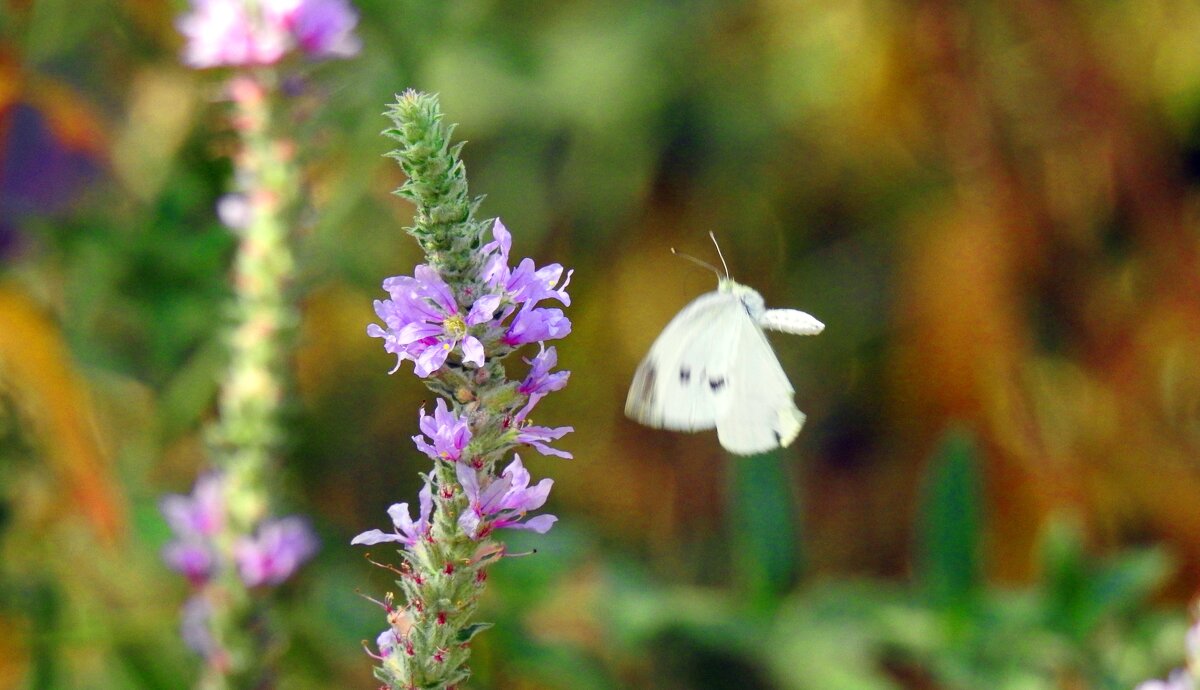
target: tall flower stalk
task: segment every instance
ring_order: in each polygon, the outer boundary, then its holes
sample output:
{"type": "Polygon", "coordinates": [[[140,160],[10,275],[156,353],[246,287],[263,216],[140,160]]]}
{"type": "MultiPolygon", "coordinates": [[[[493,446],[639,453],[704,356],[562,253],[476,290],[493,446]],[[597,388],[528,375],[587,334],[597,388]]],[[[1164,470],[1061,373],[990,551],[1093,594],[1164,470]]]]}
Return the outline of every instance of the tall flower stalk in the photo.
{"type": "Polygon", "coordinates": [[[197,687],[209,689],[273,687],[272,662],[281,646],[269,623],[266,591],[287,579],[316,549],[316,540],[306,522],[299,517],[275,518],[269,485],[277,470],[277,457],[282,441],[280,409],[287,386],[286,372],[296,311],[290,292],[295,268],[289,232],[299,189],[295,143],[280,133],[280,62],[294,53],[310,58],[345,57],[358,49],[352,30],[357,18],[345,0],[193,0],[193,7],[178,23],[187,40],[183,60],[195,68],[224,67],[233,70],[225,88],[238,145],[234,160],[234,191],[223,199],[217,212],[239,239],[234,264],[228,367],[220,384],[217,416],[206,432],[212,468],[199,478],[190,496],[166,496],[161,507],[176,537],[164,550],[167,563],[188,578],[194,592],[184,607],[182,631],[185,642],[205,659],[197,687]]]}
{"type": "Polygon", "coordinates": [[[409,90],[387,112],[396,126],[385,132],[400,143],[392,155],[409,178],[397,193],[416,205],[415,223],[407,231],[417,239],[427,259],[409,275],[389,278],[382,283],[390,298],[374,302],[381,323],[368,326],[368,335],[382,339],[386,350],[397,357],[395,372],[411,361],[413,370],[439,398],[431,415],[420,410],[414,446],[428,461],[415,518],[406,502],[391,506],[392,531],[370,530],[355,537],[353,544],[395,543],[400,547],[397,585],[400,597],[389,591],[382,602],[388,626],[375,641],[376,677],[392,690],[459,687],[468,677],[471,638],[490,625],[473,620],[488,568],[507,553],[496,530],[517,529],[546,533],[558,518],[550,514],[530,515],[544,506],[554,480],[543,479],[535,484],[515,450],[524,445],[544,455],[572,456],[550,445],[573,429],[535,426],[529,417],[542,397],[565,386],[570,372],[555,371],[557,352],[545,342],[567,336],[572,326],[558,305],[569,306],[569,273],[556,263],[538,268],[531,258],[510,262],[512,237],[501,221],[479,221],[473,218],[480,199],[470,197],[459,145],[450,144],[452,126],[445,125],[436,97],[409,90]],[[516,351],[532,344],[524,377],[509,378],[502,361],[516,351]]]}

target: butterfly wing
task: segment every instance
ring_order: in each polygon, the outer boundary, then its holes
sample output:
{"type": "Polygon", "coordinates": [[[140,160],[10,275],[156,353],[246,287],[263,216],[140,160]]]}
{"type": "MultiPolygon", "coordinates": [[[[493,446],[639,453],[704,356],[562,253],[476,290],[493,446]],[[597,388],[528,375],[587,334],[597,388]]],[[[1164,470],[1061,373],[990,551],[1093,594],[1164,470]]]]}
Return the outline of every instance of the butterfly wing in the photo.
{"type": "Polygon", "coordinates": [[[637,369],[627,397],[625,414],[634,420],[651,427],[687,431],[712,428],[731,402],[728,372],[736,356],[738,336],[744,322],[754,326],[738,299],[727,292],[709,292],[692,301],[667,325],[637,369]]]}
{"type": "Polygon", "coordinates": [[[797,335],[818,335],[824,330],[824,324],[806,312],[790,309],[771,309],[762,313],[758,320],[761,327],[767,329],[797,335]]]}
{"type": "Polygon", "coordinates": [[[761,329],[749,315],[745,313],[745,319],[738,326],[737,351],[728,376],[730,388],[730,403],[716,419],[719,440],[723,447],[735,454],[748,455],[765,452],[781,446],[785,447],[795,440],[803,425],[805,416],[796,406],[793,400],[794,391],[774,352],[761,329]]]}

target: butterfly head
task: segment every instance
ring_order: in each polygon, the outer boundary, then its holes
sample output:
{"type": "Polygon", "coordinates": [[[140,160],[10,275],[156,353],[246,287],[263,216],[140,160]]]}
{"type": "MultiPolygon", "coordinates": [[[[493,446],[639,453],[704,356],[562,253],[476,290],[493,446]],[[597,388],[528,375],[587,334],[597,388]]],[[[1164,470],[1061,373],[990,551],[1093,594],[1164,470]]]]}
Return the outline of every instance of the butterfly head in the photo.
{"type": "Polygon", "coordinates": [[[739,300],[750,315],[756,319],[766,311],[765,302],[760,293],[749,287],[738,283],[730,278],[720,278],[719,282],[718,291],[722,293],[731,294],[739,300]]]}

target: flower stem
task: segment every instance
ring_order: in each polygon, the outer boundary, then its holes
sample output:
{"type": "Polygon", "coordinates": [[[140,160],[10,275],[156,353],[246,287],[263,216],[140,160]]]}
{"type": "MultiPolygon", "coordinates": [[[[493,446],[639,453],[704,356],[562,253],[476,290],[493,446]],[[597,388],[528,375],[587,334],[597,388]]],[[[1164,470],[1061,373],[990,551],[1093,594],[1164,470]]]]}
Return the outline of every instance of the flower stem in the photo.
{"type": "Polygon", "coordinates": [[[280,410],[286,384],[285,365],[296,316],[288,292],[295,271],[285,217],[294,200],[297,183],[290,144],[274,135],[273,108],[274,74],[265,70],[235,77],[229,85],[233,124],[240,143],[235,161],[236,197],[245,207],[244,222],[234,229],[240,233],[233,274],[232,328],[229,337],[229,363],[218,397],[218,416],[208,432],[212,461],[223,474],[226,512],[224,528],[217,540],[224,569],[204,588],[211,608],[211,634],[221,654],[208,658],[202,688],[269,688],[272,638],[267,629],[263,612],[234,568],[234,550],[239,539],[252,533],[272,511],[268,482],[275,469],[281,439],[280,410]]]}

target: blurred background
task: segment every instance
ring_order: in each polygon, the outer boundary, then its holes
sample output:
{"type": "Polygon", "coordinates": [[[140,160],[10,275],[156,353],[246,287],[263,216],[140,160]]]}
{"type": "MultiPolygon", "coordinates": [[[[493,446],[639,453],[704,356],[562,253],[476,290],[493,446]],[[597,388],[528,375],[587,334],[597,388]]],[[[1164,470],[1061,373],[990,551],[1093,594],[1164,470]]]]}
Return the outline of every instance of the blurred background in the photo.
{"type": "MultiPolygon", "coordinates": [[[[571,385],[539,406],[539,423],[576,427],[561,444],[575,460],[527,458],[534,474],[556,480],[548,509],[561,519],[548,536],[511,535],[510,549],[539,552],[494,566],[480,618],[498,623],[474,643],[472,688],[1123,689],[1182,664],[1188,607],[1200,579],[1200,6],[1191,0],[951,2],[947,0],[356,0],[364,49],[358,58],[310,67],[294,97],[295,134],[305,147],[308,211],[299,235],[301,326],[281,495],[287,510],[311,515],[324,541],[320,555],[283,591],[284,688],[376,687],[360,643],[385,627],[379,609],[359,596],[396,588],[348,540],[384,523],[389,503],[414,500],[426,461],[410,446],[425,389],[364,333],[384,277],[411,272],[420,255],[405,233],[412,207],[389,192],[401,184],[381,112],[406,87],[440,93],[485,216],[501,216],[514,234],[514,254],[573,267],[572,336],[557,345],[571,385]],[[680,435],[639,427],[621,414],[631,372],[671,315],[716,282],[669,248],[716,262],[708,232],[716,233],[734,278],[761,290],[769,305],[805,309],[828,324],[820,338],[771,337],[809,423],[791,448],[750,461],[726,457],[712,433],[680,435]]],[[[183,688],[197,667],[176,634],[186,584],[158,559],[169,534],[156,506],[162,493],[187,491],[204,459],[200,427],[213,413],[233,238],[215,217],[231,169],[219,74],[184,69],[174,19],[185,3],[142,0],[4,0],[0,5],[0,688],[183,688]]]]}

